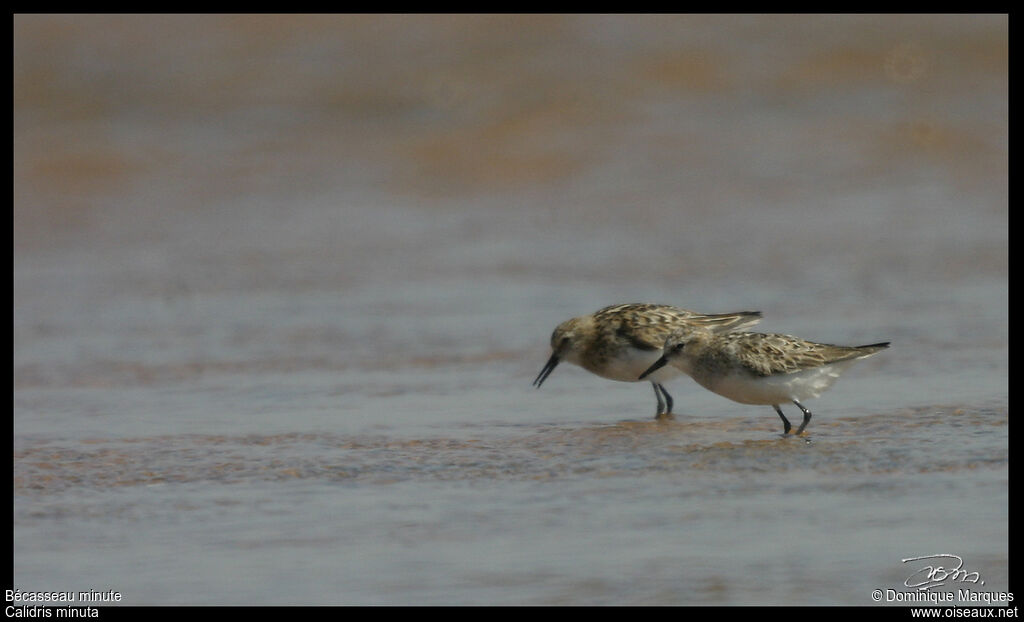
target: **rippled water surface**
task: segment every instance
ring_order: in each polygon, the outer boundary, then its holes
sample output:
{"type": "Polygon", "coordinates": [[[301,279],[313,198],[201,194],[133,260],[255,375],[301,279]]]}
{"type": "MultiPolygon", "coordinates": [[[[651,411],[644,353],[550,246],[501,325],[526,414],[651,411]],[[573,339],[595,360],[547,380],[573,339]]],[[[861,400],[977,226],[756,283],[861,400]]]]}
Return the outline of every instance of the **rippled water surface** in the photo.
{"type": "Polygon", "coordinates": [[[872,589],[905,589],[914,556],[957,554],[990,592],[1008,590],[1008,32],[1006,16],[18,16],[15,22],[14,391],[14,582],[20,590],[117,590],[126,604],[301,605],[874,605],[872,589]],[[562,364],[538,391],[529,384],[547,360],[550,330],[569,317],[627,301],[663,302],[708,312],[759,309],[762,329],[834,343],[893,342],[891,349],[853,365],[827,394],[806,404],[815,414],[804,438],[785,438],[772,408],[731,403],[682,377],[670,383],[677,417],[656,422],[650,385],[611,382],[562,364]]]}

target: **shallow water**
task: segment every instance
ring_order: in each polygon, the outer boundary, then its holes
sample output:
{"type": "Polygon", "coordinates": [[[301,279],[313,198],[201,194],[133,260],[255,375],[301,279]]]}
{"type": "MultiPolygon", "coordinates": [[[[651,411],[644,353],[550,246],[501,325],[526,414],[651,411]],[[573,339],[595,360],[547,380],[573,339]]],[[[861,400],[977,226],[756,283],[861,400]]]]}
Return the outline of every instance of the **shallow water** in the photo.
{"type": "Polygon", "coordinates": [[[872,605],[872,589],[899,589],[910,574],[905,557],[958,554],[991,592],[1008,589],[1007,19],[1003,16],[540,16],[15,17],[14,581],[19,590],[118,590],[127,604],[413,604],[872,605]],[[538,391],[529,385],[547,358],[549,332],[563,319],[625,301],[665,302],[707,312],[759,309],[762,329],[836,343],[894,342],[890,350],[852,366],[828,393],[806,405],[815,413],[805,438],[785,438],[773,409],[734,404],[682,377],[669,384],[678,416],[659,423],[649,385],[610,382],[562,364],[538,391]]]}

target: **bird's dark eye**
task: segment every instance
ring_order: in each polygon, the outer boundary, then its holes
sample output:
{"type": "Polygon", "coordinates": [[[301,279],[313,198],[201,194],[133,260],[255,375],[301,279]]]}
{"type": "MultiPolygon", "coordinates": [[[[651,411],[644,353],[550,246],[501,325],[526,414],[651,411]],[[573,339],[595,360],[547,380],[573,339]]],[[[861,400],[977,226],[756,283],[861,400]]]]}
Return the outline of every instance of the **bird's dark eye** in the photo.
{"type": "Polygon", "coordinates": [[[685,345],[684,343],[677,343],[672,349],[673,352],[678,352],[682,351],[685,345]]]}

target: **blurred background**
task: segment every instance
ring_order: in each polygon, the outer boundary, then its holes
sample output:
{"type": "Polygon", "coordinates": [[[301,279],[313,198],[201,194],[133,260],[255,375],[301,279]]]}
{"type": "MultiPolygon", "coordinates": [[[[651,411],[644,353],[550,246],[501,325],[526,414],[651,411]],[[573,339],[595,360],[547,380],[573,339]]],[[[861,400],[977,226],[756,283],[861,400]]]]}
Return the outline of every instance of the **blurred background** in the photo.
{"type": "Polygon", "coordinates": [[[901,557],[958,551],[996,587],[1006,572],[1008,368],[1008,17],[999,15],[14,15],[14,289],[15,579],[18,589],[116,589],[132,604],[867,604],[869,589],[903,581],[901,557]],[[892,340],[893,348],[858,365],[811,407],[814,444],[780,441],[772,409],[736,405],[681,378],[672,385],[678,421],[656,426],[650,386],[606,381],[565,365],[534,391],[554,325],[611,303],[669,303],[704,312],[762,310],[762,330],[848,345],[892,340]],[[922,510],[949,520],[922,526],[922,510]]]}

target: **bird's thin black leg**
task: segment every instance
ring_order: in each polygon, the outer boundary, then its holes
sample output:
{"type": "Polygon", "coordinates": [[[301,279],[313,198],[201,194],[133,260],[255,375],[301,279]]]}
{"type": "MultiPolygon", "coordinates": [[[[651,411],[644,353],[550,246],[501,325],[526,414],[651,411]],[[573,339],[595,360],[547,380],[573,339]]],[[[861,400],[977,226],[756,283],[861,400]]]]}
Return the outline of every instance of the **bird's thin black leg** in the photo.
{"type": "Polygon", "coordinates": [[[659,418],[665,411],[665,403],[662,397],[662,393],[659,389],[659,385],[652,381],[651,384],[656,396],[658,404],[656,414],[656,418],[659,418]]]}
{"type": "Polygon", "coordinates": [[[672,413],[673,406],[674,402],[671,396],[667,391],[664,386],[659,383],[657,386],[660,390],[665,400],[665,409],[664,414],[668,415],[672,413]]]}
{"type": "Polygon", "coordinates": [[[812,413],[806,408],[796,400],[792,400],[794,404],[795,404],[800,408],[804,415],[802,423],[798,429],[796,433],[798,435],[802,433],[806,427],[812,417],[812,413]]]}
{"type": "Polygon", "coordinates": [[[791,429],[791,425],[787,418],[786,418],[778,405],[773,405],[773,406],[781,419],[784,425],[784,434],[788,434],[791,429]]]}

